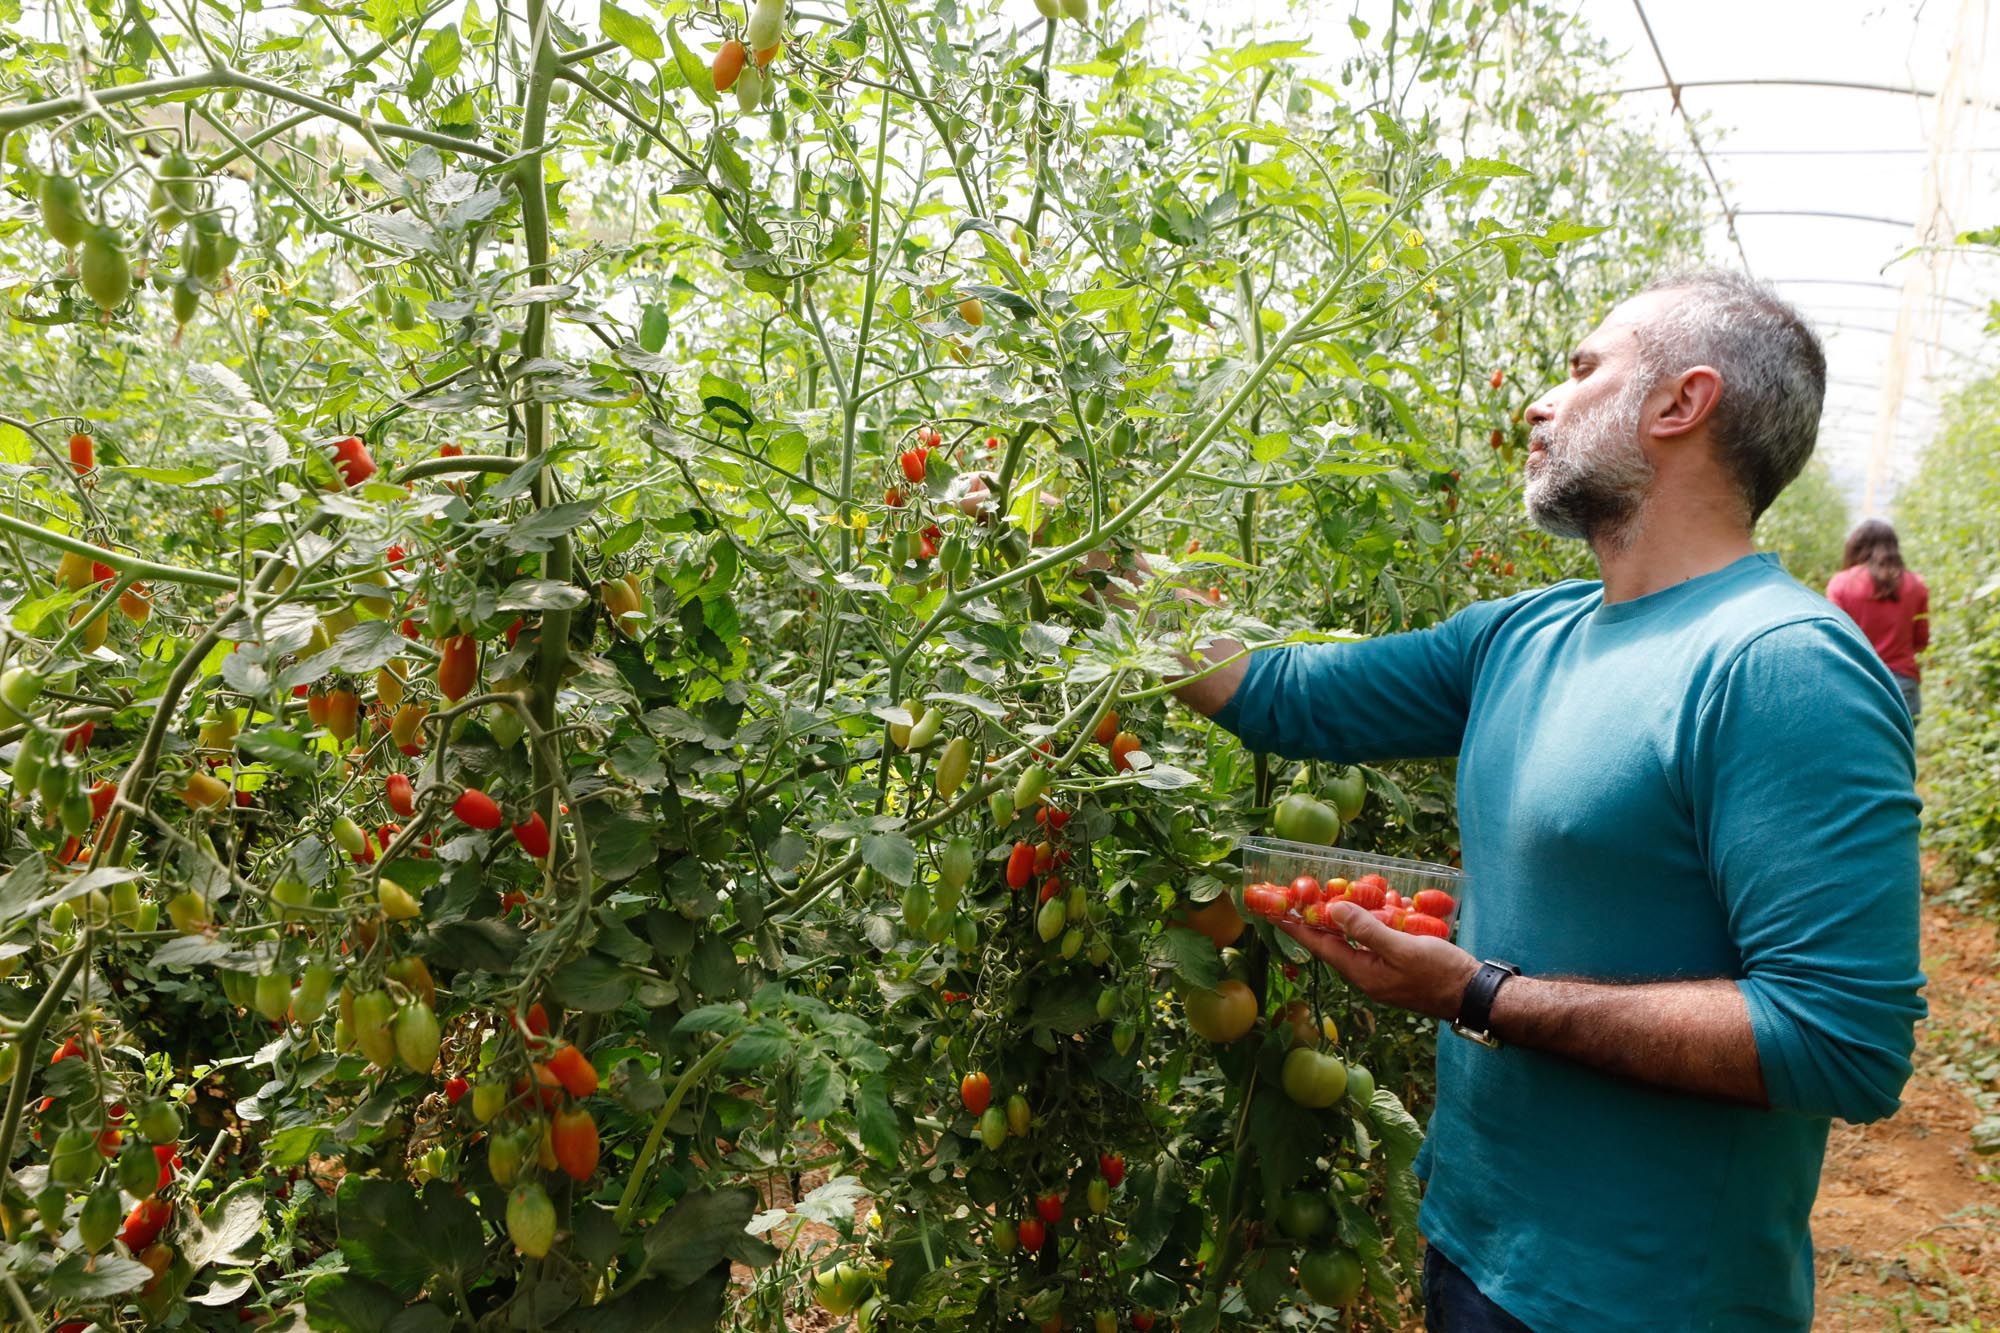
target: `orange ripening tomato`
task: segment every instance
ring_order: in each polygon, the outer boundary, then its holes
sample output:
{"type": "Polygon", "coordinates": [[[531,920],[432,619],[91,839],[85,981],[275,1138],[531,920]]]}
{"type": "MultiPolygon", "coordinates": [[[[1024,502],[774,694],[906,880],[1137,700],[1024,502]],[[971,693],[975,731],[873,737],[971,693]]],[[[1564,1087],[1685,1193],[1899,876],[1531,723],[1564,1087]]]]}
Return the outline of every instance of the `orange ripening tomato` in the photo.
{"type": "Polygon", "coordinates": [[[760,70],[768,67],[784,47],[782,42],[777,42],[756,52],[755,56],[756,64],[760,70]]]}
{"type": "Polygon", "coordinates": [[[1110,748],[1119,733],[1120,716],[1115,710],[1108,710],[1093,731],[1093,738],[1097,743],[1110,748]]]}
{"type": "Polygon", "coordinates": [[[599,1086],[599,1076],[594,1066],[579,1048],[573,1045],[564,1045],[547,1060],[547,1066],[571,1096],[580,1099],[594,1094],[599,1086]]]}
{"type": "Polygon", "coordinates": [[[479,664],[479,652],[477,640],[470,635],[460,634],[443,639],[439,645],[441,656],[437,671],[437,681],[441,692],[448,701],[455,702],[471,692],[477,680],[479,664]]]}
{"type": "Polygon", "coordinates": [[[733,38],[723,42],[713,60],[711,69],[715,90],[720,93],[730,90],[737,81],[748,58],[748,53],[742,42],[733,38]]]}
{"type": "Polygon", "coordinates": [[[415,795],[413,785],[408,775],[400,773],[391,773],[386,780],[386,800],[391,809],[400,816],[410,819],[415,813],[415,795]]]}
{"type": "Polygon", "coordinates": [[[599,1134],[590,1110],[580,1107],[571,1107],[555,1111],[551,1129],[555,1157],[562,1170],[574,1180],[581,1182],[589,1179],[596,1171],[600,1153],[599,1134]]]}
{"type": "Polygon", "coordinates": [[[1110,752],[1114,770],[1120,772],[1128,771],[1132,767],[1129,756],[1142,748],[1142,743],[1136,735],[1130,732],[1120,732],[1115,737],[1110,748],[1110,752]]]}
{"type": "Polygon", "coordinates": [[[423,747],[421,736],[422,724],[429,711],[426,705],[418,703],[404,703],[395,713],[391,721],[390,732],[392,741],[405,756],[414,756],[422,753],[423,747]]]}
{"type": "Polygon", "coordinates": [[[135,623],[144,623],[149,619],[151,611],[151,594],[144,585],[134,584],[126,589],[120,596],[117,603],[120,612],[135,623]]]}
{"type": "Polygon", "coordinates": [[[323,725],[336,740],[344,743],[352,739],[357,729],[359,703],[355,693],[348,689],[334,689],[325,695],[326,718],[323,725]]]}
{"type": "Polygon", "coordinates": [[[359,485],[376,475],[377,467],[366,445],[359,437],[349,436],[334,442],[330,449],[334,468],[338,482],[326,489],[335,490],[359,485]]]}
{"type": "Polygon", "coordinates": [[[1010,889],[1017,891],[1025,887],[1031,881],[1035,867],[1035,853],[1033,844],[1022,841],[1016,843],[1010,852],[1006,866],[1006,881],[1010,889]]]}
{"type": "Polygon", "coordinates": [[[95,467],[94,440],[90,434],[79,432],[70,437],[68,443],[69,454],[74,472],[78,475],[86,474],[95,467]]]}
{"type": "Polygon", "coordinates": [[[136,1252],[151,1246],[172,1218],[172,1205],[167,1201],[154,1196],[139,1201],[129,1213],[118,1238],[136,1252]]]}

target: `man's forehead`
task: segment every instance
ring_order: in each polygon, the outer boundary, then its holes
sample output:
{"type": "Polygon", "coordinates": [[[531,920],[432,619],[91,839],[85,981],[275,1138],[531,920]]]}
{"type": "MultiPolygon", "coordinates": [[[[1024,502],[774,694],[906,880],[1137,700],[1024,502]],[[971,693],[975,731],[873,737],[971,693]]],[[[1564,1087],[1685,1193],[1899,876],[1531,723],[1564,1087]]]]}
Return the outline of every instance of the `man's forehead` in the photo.
{"type": "Polygon", "coordinates": [[[1616,306],[1592,332],[1582,340],[1577,351],[1602,356],[1617,349],[1636,345],[1638,331],[1660,313],[1672,294],[1665,292],[1648,292],[1627,299],[1616,306]]]}

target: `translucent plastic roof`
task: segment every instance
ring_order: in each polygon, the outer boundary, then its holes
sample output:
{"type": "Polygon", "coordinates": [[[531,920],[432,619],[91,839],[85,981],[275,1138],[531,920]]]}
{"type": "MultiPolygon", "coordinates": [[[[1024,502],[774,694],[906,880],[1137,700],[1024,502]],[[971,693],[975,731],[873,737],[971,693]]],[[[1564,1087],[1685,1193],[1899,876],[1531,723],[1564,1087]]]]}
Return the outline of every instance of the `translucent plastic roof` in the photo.
{"type": "MultiPolygon", "coordinates": [[[[1660,142],[1695,159],[1688,123],[1676,112],[1662,57],[1721,187],[1705,189],[1712,257],[1774,283],[1811,317],[1827,341],[1830,380],[1820,453],[1857,514],[1885,512],[1934,430],[1941,398],[1980,368],[2000,363],[1984,330],[1991,302],[2000,298],[2000,252],[1959,249],[1952,240],[1963,231],[2000,225],[2000,100],[1989,105],[1984,67],[1990,28],[1987,0],[1571,0],[1571,10],[1616,53],[1611,90],[1621,90],[1616,113],[1651,126],[1660,142]]],[[[1243,23],[1263,38],[1307,37],[1314,57],[1332,64],[1355,47],[1346,22],[1351,6],[1280,0],[1237,0],[1213,20],[1243,23]]],[[[1351,9],[1384,31],[1388,0],[1356,0],[1351,9]]],[[[1169,29],[1168,48],[1190,35],[1169,29]]],[[[2000,70],[1990,94],[2000,99],[2000,70]]]]}
{"type": "Polygon", "coordinates": [[[1856,511],[1886,512],[1898,483],[1909,476],[1935,424],[1940,396],[1993,359],[1984,329],[1991,302],[2000,297],[2000,256],[1957,249],[1956,234],[2000,223],[2000,111],[1988,104],[1984,68],[1991,27],[1986,0],[1646,0],[1643,11],[1630,0],[1586,0],[1580,11],[1620,57],[1621,114],[1657,121],[1663,142],[1672,131],[1689,144],[1661,69],[1663,58],[1714,168],[1735,232],[1713,195],[1712,253],[1772,282],[1812,317],[1827,340],[1830,384],[1820,450],[1856,511]]]}

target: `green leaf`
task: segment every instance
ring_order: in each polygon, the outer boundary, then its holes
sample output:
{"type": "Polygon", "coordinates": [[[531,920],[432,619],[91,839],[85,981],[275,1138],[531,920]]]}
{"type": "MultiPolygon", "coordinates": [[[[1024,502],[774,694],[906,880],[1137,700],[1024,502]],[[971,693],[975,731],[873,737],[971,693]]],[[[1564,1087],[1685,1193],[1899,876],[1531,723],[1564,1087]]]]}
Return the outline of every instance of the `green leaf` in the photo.
{"type": "Polygon", "coordinates": [[[1087,314],[1096,313],[1119,308],[1136,299],[1139,294],[1137,288],[1114,288],[1110,289],[1095,289],[1074,293],[1071,298],[1078,311],[1087,314]]]}
{"type": "MultiPolygon", "coordinates": [[[[578,501],[553,505],[536,511],[507,530],[506,545],[509,550],[521,553],[544,552],[552,549],[555,540],[585,523],[598,507],[593,501],[578,501]]],[[[390,632],[395,634],[395,628],[390,625],[390,632]]],[[[373,622],[385,625],[389,622],[373,622]]]]}
{"type": "Polygon", "coordinates": [[[49,1294],[65,1304],[88,1304],[138,1290],[151,1280],[152,1273],[145,1265],[134,1260],[109,1254],[98,1256],[93,1267],[86,1269],[91,1257],[74,1251],[49,1273],[46,1282],[49,1294]]]}
{"type": "Polygon", "coordinates": [[[458,29],[454,26],[446,26],[437,30],[426,44],[421,58],[437,79],[449,78],[457,72],[462,60],[462,45],[458,29]]]}
{"type": "Polygon", "coordinates": [[[659,353],[663,347],[671,325],[670,314],[665,305],[656,302],[647,304],[644,308],[638,338],[640,345],[649,353],[659,353]]]}
{"type": "Polygon", "coordinates": [[[719,97],[714,86],[714,78],[708,64],[686,46],[675,25],[670,23],[667,27],[668,40],[673,50],[675,66],[688,86],[705,105],[715,106],[719,97]]]}
{"type": "Polygon", "coordinates": [[[447,921],[431,926],[419,944],[419,951],[426,957],[465,971],[480,970],[499,973],[508,971],[526,941],[526,935],[517,926],[497,918],[467,918],[454,921],[447,921]]]}
{"type": "Polygon", "coordinates": [[[1192,930],[1169,927],[1153,940],[1148,951],[1148,966],[1170,971],[1183,983],[1205,989],[1213,988],[1222,981],[1224,972],[1220,956],[1211,940],[1192,930]]]}
{"type": "Polygon", "coordinates": [[[657,853],[653,840],[654,826],[621,807],[595,801],[582,808],[584,831],[590,842],[593,871],[604,879],[614,882],[626,880],[655,861],[657,853]]]}
{"type": "Polygon", "coordinates": [[[643,1240],[648,1270],[677,1287],[690,1286],[725,1260],[732,1236],[742,1234],[757,1206],[755,1191],[746,1188],[692,1193],[682,1199],[646,1233],[643,1240]]]}
{"type": "Polygon", "coordinates": [[[305,1124],[278,1131],[270,1136],[264,1147],[264,1159],[273,1166],[284,1168],[300,1166],[307,1162],[330,1134],[323,1125],[305,1124]]]}
{"type": "Polygon", "coordinates": [[[1550,225],[1543,234],[1543,239],[1549,242],[1559,244],[1593,237],[1609,229],[1608,226],[1590,226],[1569,222],[1559,222],[1550,225]]]}
{"type": "Polygon", "coordinates": [[[547,579],[523,578],[512,583],[501,593],[496,605],[496,611],[544,611],[574,609],[588,602],[588,595],[574,584],[547,579]]]}
{"type": "Polygon", "coordinates": [[[1487,178],[1532,176],[1532,172],[1524,167],[1496,159],[1475,158],[1467,160],[1459,166],[1455,174],[1462,178],[1487,178]]]}
{"type": "Polygon", "coordinates": [[[342,1181],[336,1195],[336,1218],[341,1252],[355,1271],[380,1282],[407,1301],[439,1276],[469,1284],[478,1277],[482,1266],[483,1240],[478,1218],[471,1205],[440,1181],[429,1184],[421,1198],[404,1182],[350,1173],[342,1181]]]}
{"type": "Polygon", "coordinates": [[[608,1012],[616,1009],[631,999],[637,991],[639,978],[625,970],[621,965],[593,954],[573,960],[558,968],[550,979],[553,994],[568,1007],[585,1012],[608,1012]]]}
{"type": "Polygon", "coordinates": [[[748,1021],[739,1004],[718,1003],[701,1006],[683,1015],[672,1031],[675,1037],[704,1033],[730,1033],[741,1029],[748,1021]]]}
{"type": "Polygon", "coordinates": [[[182,1254],[194,1269],[231,1257],[258,1234],[262,1227],[264,1202],[261,1186],[254,1182],[240,1182],[200,1214],[198,1222],[183,1239],[182,1254]]]}
{"type": "Polygon", "coordinates": [[[864,863],[899,887],[908,885],[914,876],[916,865],[916,850],[910,839],[901,833],[864,833],[859,842],[864,863]]]}
{"type": "Polygon", "coordinates": [[[66,608],[72,603],[78,600],[79,594],[65,589],[60,589],[42,597],[25,600],[15,607],[11,620],[12,628],[24,635],[33,635],[51,614],[66,608]]]}
{"type": "Polygon", "coordinates": [[[563,1333],[710,1333],[722,1324],[725,1290],[729,1279],[727,1271],[718,1267],[687,1287],[677,1287],[663,1279],[648,1279],[604,1304],[570,1311],[555,1327],[563,1333]]]}
{"type": "Polygon", "coordinates": [[[386,1286],[351,1273],[328,1273],[311,1278],[304,1290],[307,1327],[327,1333],[386,1333],[388,1324],[403,1309],[404,1301],[386,1286]]]}
{"type": "Polygon", "coordinates": [[[257,729],[239,736],[238,746],[246,756],[291,777],[308,780],[318,771],[315,759],[305,751],[305,741],[298,733],[288,728],[274,725],[257,729]]]}
{"type": "Polygon", "coordinates": [[[608,39],[618,42],[644,61],[659,61],[665,54],[665,49],[653,27],[644,20],[623,10],[609,0],[600,0],[600,27],[608,39]]]}
{"type": "Polygon", "coordinates": [[[863,1145],[879,1161],[892,1164],[897,1157],[902,1137],[901,1127],[889,1103],[886,1079],[872,1075],[863,1079],[856,1089],[855,1112],[857,1125],[863,1145]]]}
{"type": "Polygon", "coordinates": [[[700,379],[699,390],[704,410],[726,426],[746,429],[755,423],[757,418],[750,404],[750,395],[740,385],[710,373],[704,373],[700,379]]]}

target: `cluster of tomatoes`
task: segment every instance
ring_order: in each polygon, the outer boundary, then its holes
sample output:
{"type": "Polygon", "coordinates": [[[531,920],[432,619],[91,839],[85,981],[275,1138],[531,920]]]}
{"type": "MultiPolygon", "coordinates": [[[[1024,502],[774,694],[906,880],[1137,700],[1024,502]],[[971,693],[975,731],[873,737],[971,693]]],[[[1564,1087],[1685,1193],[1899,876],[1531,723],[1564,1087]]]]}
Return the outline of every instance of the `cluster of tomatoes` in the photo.
{"type": "Polygon", "coordinates": [[[598,1092],[601,1078],[582,1048],[552,1036],[545,1008],[539,1001],[514,1020],[529,1052],[528,1072],[509,1081],[489,1067],[474,1083],[458,1075],[445,1080],[446,1102],[455,1109],[468,1100],[473,1122],[485,1129],[488,1169],[495,1183],[510,1191],[504,1212],[508,1235],[518,1252],[533,1259],[547,1255],[557,1230],[555,1208],[537,1172],[557,1172],[579,1183],[592,1179],[600,1161],[600,1136],[592,1111],[583,1103],[598,1092]]]}
{"type": "MultiPolygon", "coordinates": [[[[95,1089],[84,1095],[82,1106],[66,1105],[56,1111],[69,1119],[50,1144],[42,1183],[21,1207],[22,1195],[0,1196],[0,1230],[10,1244],[25,1239],[37,1223],[50,1237],[60,1237],[71,1227],[86,1254],[103,1254],[114,1240],[151,1272],[140,1296],[145,1303],[166,1297],[162,1281],[175,1260],[175,1248],[163,1238],[177,1211],[169,1197],[182,1161],[178,1146],[184,1123],[178,1105],[164,1098],[148,1098],[133,1114],[122,1100],[103,1101],[95,1089]]],[[[85,1065],[96,1057],[99,1040],[87,1031],[81,1041],[71,1036],[59,1046],[50,1062],[52,1069],[73,1060],[85,1065]]],[[[47,1095],[36,1106],[38,1116],[49,1117],[59,1098],[47,1095]]],[[[16,1048],[8,1046],[5,1075],[11,1079],[16,1048]]],[[[42,1139],[45,1128],[38,1123],[35,1137],[42,1139]]]]}
{"type": "Polygon", "coordinates": [[[1443,890],[1424,888],[1407,899],[1380,874],[1368,873],[1351,881],[1335,876],[1322,883],[1312,875],[1300,875],[1288,886],[1265,881],[1253,883],[1244,888],[1244,904],[1249,911],[1273,921],[1295,915],[1311,928],[1333,929],[1326,908],[1337,902],[1353,902],[1392,928],[1409,934],[1449,938],[1449,921],[1457,906],[1454,896],[1443,890]]]}

